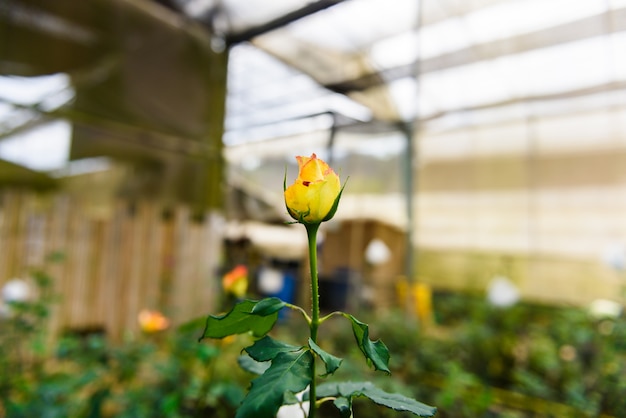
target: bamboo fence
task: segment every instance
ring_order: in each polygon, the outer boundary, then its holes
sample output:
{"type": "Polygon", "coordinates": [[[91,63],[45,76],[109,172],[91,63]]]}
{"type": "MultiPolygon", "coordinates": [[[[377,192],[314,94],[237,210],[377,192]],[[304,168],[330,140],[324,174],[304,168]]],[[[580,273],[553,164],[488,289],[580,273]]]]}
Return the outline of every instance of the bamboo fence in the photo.
{"type": "Polygon", "coordinates": [[[101,330],[114,339],[139,331],[137,316],[141,309],[155,309],[164,313],[175,324],[204,315],[211,311],[215,294],[218,288],[215,278],[221,251],[222,218],[216,213],[208,214],[203,221],[194,221],[188,208],[182,206],[174,208],[166,217],[158,205],[147,202],[133,203],[117,201],[106,216],[94,214],[84,202],[70,196],[58,195],[45,197],[25,192],[5,192],[0,195],[0,287],[11,278],[28,278],[34,269],[42,269],[53,278],[52,290],[59,300],[53,306],[50,324],[52,332],[77,330],[101,330]],[[63,255],[61,262],[46,263],[47,256],[55,253],[63,255]]]}

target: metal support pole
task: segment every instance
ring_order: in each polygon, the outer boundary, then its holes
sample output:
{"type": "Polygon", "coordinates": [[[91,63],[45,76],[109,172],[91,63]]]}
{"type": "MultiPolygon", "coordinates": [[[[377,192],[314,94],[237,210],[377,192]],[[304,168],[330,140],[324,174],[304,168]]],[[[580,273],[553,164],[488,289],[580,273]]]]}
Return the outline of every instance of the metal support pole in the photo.
{"type": "Polygon", "coordinates": [[[414,217],[413,197],[414,187],[414,174],[413,170],[414,160],[413,131],[412,123],[403,123],[401,127],[406,139],[406,150],[403,169],[405,200],[405,205],[407,221],[406,239],[405,272],[409,284],[413,284],[415,278],[414,241],[413,237],[414,217]]]}

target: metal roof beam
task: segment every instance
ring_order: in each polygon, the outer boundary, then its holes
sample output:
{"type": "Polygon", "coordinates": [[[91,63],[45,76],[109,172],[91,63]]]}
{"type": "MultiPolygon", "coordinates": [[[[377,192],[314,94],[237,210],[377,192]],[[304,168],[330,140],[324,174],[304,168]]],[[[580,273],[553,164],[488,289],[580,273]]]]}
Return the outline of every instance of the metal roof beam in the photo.
{"type": "MultiPolygon", "coordinates": [[[[554,46],[619,32],[626,30],[626,8],[621,8],[581,19],[576,21],[537,31],[475,45],[460,50],[447,53],[420,61],[420,74],[438,71],[461,66],[484,60],[494,59],[503,56],[517,54],[542,48],[554,46]]],[[[405,65],[365,74],[353,79],[323,85],[326,89],[343,94],[348,94],[355,91],[363,91],[404,77],[415,76],[415,62],[405,65]]]]}
{"type": "Polygon", "coordinates": [[[346,0],[318,0],[292,12],[286,14],[266,23],[246,30],[239,33],[230,34],[226,36],[226,44],[229,46],[242,42],[249,41],[254,38],[265,33],[269,32],[287,25],[291,23],[320,11],[336,5],[346,0]]]}

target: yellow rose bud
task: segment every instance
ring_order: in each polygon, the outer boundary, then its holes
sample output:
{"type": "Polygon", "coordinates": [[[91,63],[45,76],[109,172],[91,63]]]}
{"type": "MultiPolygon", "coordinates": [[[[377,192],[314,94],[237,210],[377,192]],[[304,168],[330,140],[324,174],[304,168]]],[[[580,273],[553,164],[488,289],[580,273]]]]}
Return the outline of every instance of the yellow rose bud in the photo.
{"type": "Polygon", "coordinates": [[[299,167],[299,174],[294,184],[285,189],[284,193],[285,201],[289,214],[298,222],[306,224],[317,224],[331,219],[335,212],[342,190],[339,177],[323,160],[317,158],[314,153],[310,157],[296,156],[299,167]]]}

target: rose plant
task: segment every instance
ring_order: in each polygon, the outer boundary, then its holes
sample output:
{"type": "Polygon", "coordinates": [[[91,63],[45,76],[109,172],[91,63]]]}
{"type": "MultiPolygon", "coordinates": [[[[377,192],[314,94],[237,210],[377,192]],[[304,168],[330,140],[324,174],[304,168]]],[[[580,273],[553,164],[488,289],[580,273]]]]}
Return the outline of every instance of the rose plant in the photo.
{"type": "Polygon", "coordinates": [[[324,402],[332,402],[344,418],[352,417],[352,400],[359,397],[365,397],[380,405],[399,411],[407,411],[417,416],[430,417],[436,413],[437,409],[402,395],[383,391],[370,382],[328,382],[318,385],[318,377],[327,377],[333,374],[341,365],[342,359],[327,352],[317,344],[318,327],[332,316],[342,316],[349,321],[358,347],[368,363],[376,370],[389,374],[389,352],[382,340],[372,341],[369,337],[369,326],[346,312],[334,312],[320,319],[316,239],[320,224],[331,219],[336,212],[343,189],[339,177],[327,163],[312,153],[311,157],[298,156],[299,174],[294,183],[287,188],[285,176],[283,188],[286,207],[288,212],[295,222],[304,225],[308,239],[312,301],[310,315],[302,308],[273,297],[260,300],[244,300],[237,303],[230,312],[219,316],[209,315],[200,338],[222,338],[236,334],[249,333],[258,338],[252,345],[244,349],[248,356],[240,356],[239,363],[242,368],[261,375],[252,381],[250,390],[237,411],[236,418],[274,418],[282,405],[301,403],[302,408],[308,400],[308,418],[315,418],[318,406],[324,402]],[[278,319],[278,311],[285,307],[300,312],[308,325],[310,334],[306,345],[296,346],[272,339],[268,334],[278,319]],[[324,373],[320,376],[316,375],[316,361],[323,363],[324,373]],[[302,400],[295,395],[307,390],[302,400]]]}

